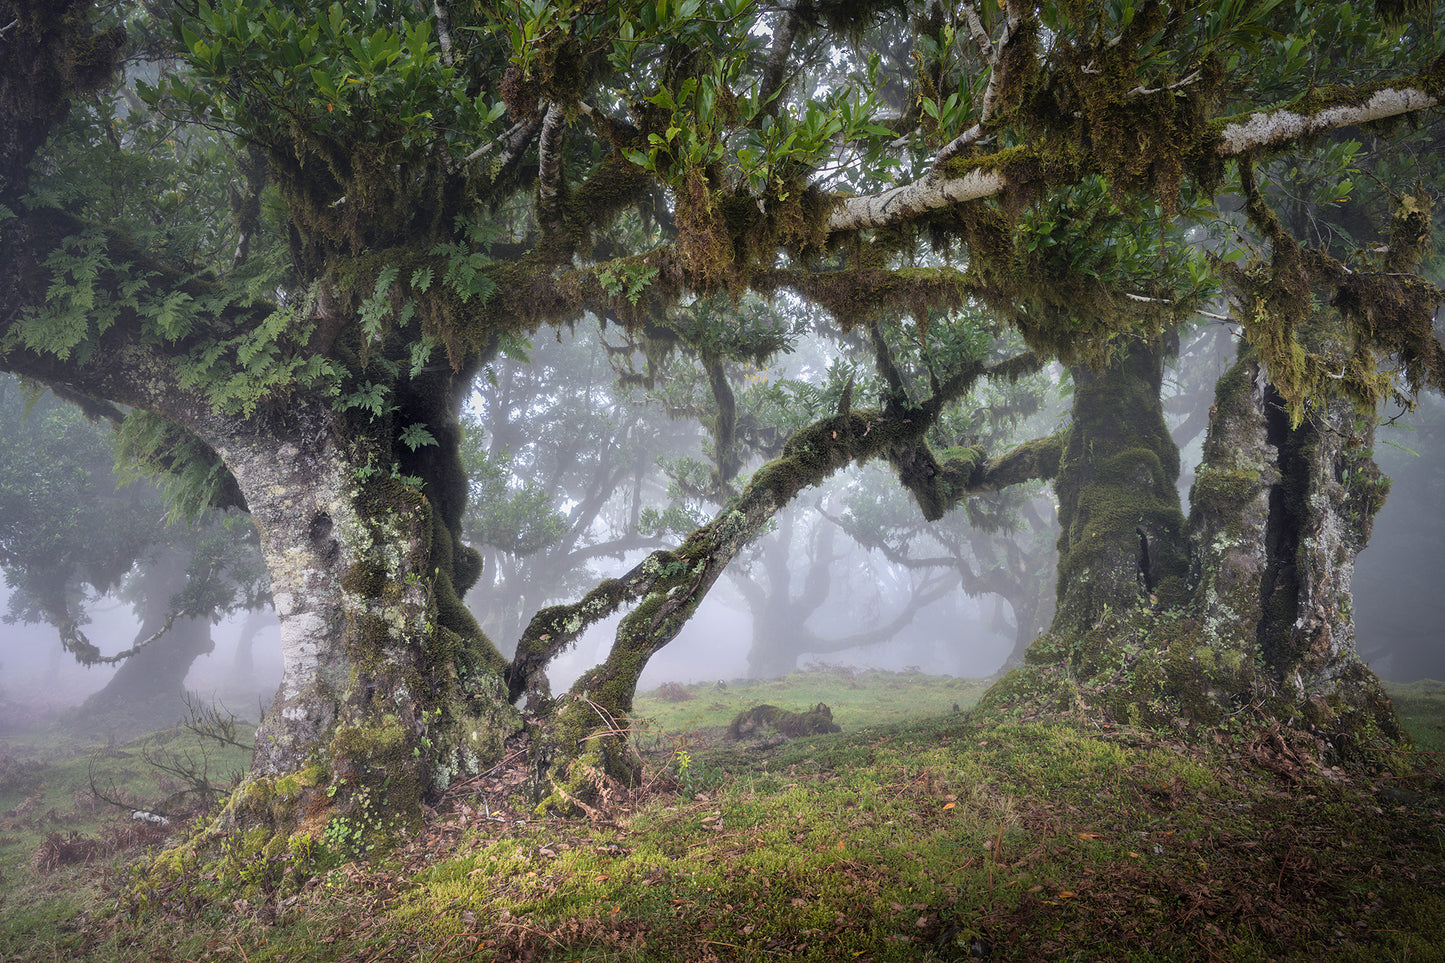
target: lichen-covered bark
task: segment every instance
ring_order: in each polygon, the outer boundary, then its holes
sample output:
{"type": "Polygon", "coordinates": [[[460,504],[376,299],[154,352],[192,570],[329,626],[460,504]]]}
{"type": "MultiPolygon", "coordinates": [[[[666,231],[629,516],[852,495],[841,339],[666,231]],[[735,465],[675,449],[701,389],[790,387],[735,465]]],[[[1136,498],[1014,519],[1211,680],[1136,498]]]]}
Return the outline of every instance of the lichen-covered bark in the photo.
{"type": "Polygon", "coordinates": [[[232,800],[233,814],[282,822],[299,819],[303,807],[347,812],[347,807],[381,807],[403,819],[415,816],[420,801],[460,775],[478,772],[499,758],[504,740],[521,727],[507,702],[500,678],[501,660],[458,602],[457,584],[476,578],[468,551],[459,549],[443,519],[448,498],[435,471],[424,491],[374,468],[390,462],[392,450],[342,426],[324,401],[311,406],[297,405],[259,436],[246,424],[212,439],[240,485],[258,529],[271,576],[284,662],[282,683],[259,731],[250,781],[232,800]],[[275,784],[302,771],[310,773],[306,784],[278,804],[275,784]]]}
{"type": "Polygon", "coordinates": [[[1389,485],[1371,458],[1374,421],[1343,400],[1312,411],[1299,426],[1290,426],[1283,403],[1248,352],[1220,382],[1205,457],[1194,488],[1192,567],[1202,622],[1237,693],[1255,690],[1281,698],[1315,724],[1357,731],[1364,728],[1398,739],[1398,722],[1376,678],[1357,658],[1350,583],[1356,558],[1368,540],[1375,512],[1382,506],[1389,485]]]}
{"type": "MultiPolygon", "coordinates": [[[[1327,105],[1297,111],[1286,108],[1253,112],[1222,125],[1209,144],[1216,159],[1241,156],[1259,148],[1280,145],[1347,126],[1395,117],[1434,107],[1440,102],[1436,80],[1422,75],[1416,85],[1401,83],[1375,90],[1363,101],[1327,105]]],[[[1021,186],[1025,178],[1010,173],[1005,151],[999,151],[995,158],[932,168],[919,179],[878,194],[844,198],[831,213],[827,227],[833,232],[856,231],[905,223],[931,211],[952,207],[961,203],[997,195],[1021,186]]],[[[1048,158],[1031,156],[1014,160],[1019,169],[1035,171],[1045,166],[1048,158]]]]}
{"type": "Polygon", "coordinates": [[[1190,541],[1191,580],[1203,630],[1210,643],[1212,670],[1225,675],[1221,702],[1226,704],[1253,688],[1257,649],[1265,609],[1262,588],[1271,557],[1265,541],[1270,519],[1271,495],[1281,482],[1277,453],[1267,434],[1267,381],[1257,361],[1242,359],[1219,380],[1204,452],[1191,492],[1190,541]]]}

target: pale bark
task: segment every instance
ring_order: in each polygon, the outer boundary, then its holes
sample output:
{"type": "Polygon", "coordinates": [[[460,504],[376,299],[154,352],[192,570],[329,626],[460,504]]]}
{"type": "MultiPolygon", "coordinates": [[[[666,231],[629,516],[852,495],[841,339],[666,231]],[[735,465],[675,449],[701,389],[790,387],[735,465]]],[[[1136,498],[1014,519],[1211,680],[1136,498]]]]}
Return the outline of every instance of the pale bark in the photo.
{"type": "Polygon", "coordinates": [[[353,665],[343,643],[349,607],[340,581],[347,568],[361,561],[357,554],[365,543],[348,488],[350,479],[323,415],[302,410],[293,430],[278,438],[259,438],[243,432],[217,438],[213,443],[248,496],[248,506],[258,529],[271,580],[273,602],[279,622],[283,671],[281,684],[257,736],[253,772],[261,775],[299,769],[335,722],[353,665]]]}
{"type": "MultiPolygon", "coordinates": [[[[1439,105],[1439,97],[1420,87],[1402,87],[1379,90],[1365,104],[1324,108],[1312,114],[1302,114],[1286,109],[1255,112],[1223,128],[1214,151],[1221,158],[1235,157],[1259,149],[1275,147],[1327,131],[1417,112],[1439,105]]],[[[917,180],[878,194],[841,198],[828,220],[830,232],[854,231],[896,225],[949,206],[1000,194],[1013,183],[1005,171],[981,166],[959,173],[938,166],[917,180]]]]}

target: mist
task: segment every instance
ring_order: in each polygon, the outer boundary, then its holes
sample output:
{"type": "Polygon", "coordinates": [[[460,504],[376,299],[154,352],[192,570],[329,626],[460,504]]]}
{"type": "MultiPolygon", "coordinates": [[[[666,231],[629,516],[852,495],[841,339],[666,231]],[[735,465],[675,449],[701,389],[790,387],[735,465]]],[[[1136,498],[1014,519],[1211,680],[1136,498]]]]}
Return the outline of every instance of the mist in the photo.
{"type": "MultiPolygon", "coordinates": [[[[62,649],[54,628],[46,624],[0,623],[0,734],[24,733],[60,721],[112,681],[120,666],[111,664],[82,665],[62,649]]],[[[213,651],[195,660],[185,680],[185,689],[208,701],[221,702],[243,719],[258,720],[258,703],[268,703],[281,679],[280,641],[273,615],[268,612],[235,614],[212,627],[213,651]],[[259,616],[269,623],[251,640],[251,670],[238,671],[237,660],[247,620],[259,616]]],[[[106,597],[86,609],[91,621],[85,626],[88,637],[108,656],[131,646],[141,626],[129,604],[106,597]]],[[[0,587],[0,610],[8,600],[8,592],[0,587]]],[[[176,704],[175,722],[184,717],[184,706],[176,704]]]]}

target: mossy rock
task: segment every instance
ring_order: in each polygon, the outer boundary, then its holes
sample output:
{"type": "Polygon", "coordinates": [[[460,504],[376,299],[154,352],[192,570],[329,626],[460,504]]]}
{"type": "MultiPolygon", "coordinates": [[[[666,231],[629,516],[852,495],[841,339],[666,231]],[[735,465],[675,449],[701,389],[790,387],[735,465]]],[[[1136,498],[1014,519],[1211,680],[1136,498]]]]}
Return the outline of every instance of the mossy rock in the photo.
{"type": "Polygon", "coordinates": [[[730,739],[738,740],[772,731],[789,738],[801,736],[841,732],[841,728],[833,720],[831,710],[826,704],[819,703],[811,709],[800,714],[766,704],[757,706],[740,713],[733,720],[728,731],[730,739]]]}

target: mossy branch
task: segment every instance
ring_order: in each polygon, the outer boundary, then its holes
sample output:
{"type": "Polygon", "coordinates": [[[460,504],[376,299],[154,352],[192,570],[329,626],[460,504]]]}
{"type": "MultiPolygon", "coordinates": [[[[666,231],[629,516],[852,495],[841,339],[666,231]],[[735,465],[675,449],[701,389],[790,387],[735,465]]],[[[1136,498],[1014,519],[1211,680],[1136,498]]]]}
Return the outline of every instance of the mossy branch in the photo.
{"type": "MultiPolygon", "coordinates": [[[[1331,104],[1313,104],[1316,93],[1304,96],[1291,108],[1257,111],[1228,120],[1218,120],[1219,132],[1207,139],[1210,151],[1218,161],[1258,151],[1276,149],[1328,131],[1422,111],[1440,104],[1439,84],[1426,75],[1342,91],[1331,104]]],[[[934,168],[917,180],[877,194],[839,198],[826,225],[830,233],[851,232],[903,224],[940,209],[997,195],[1021,186],[1051,154],[1027,145],[964,163],[956,161],[934,168]]]]}

